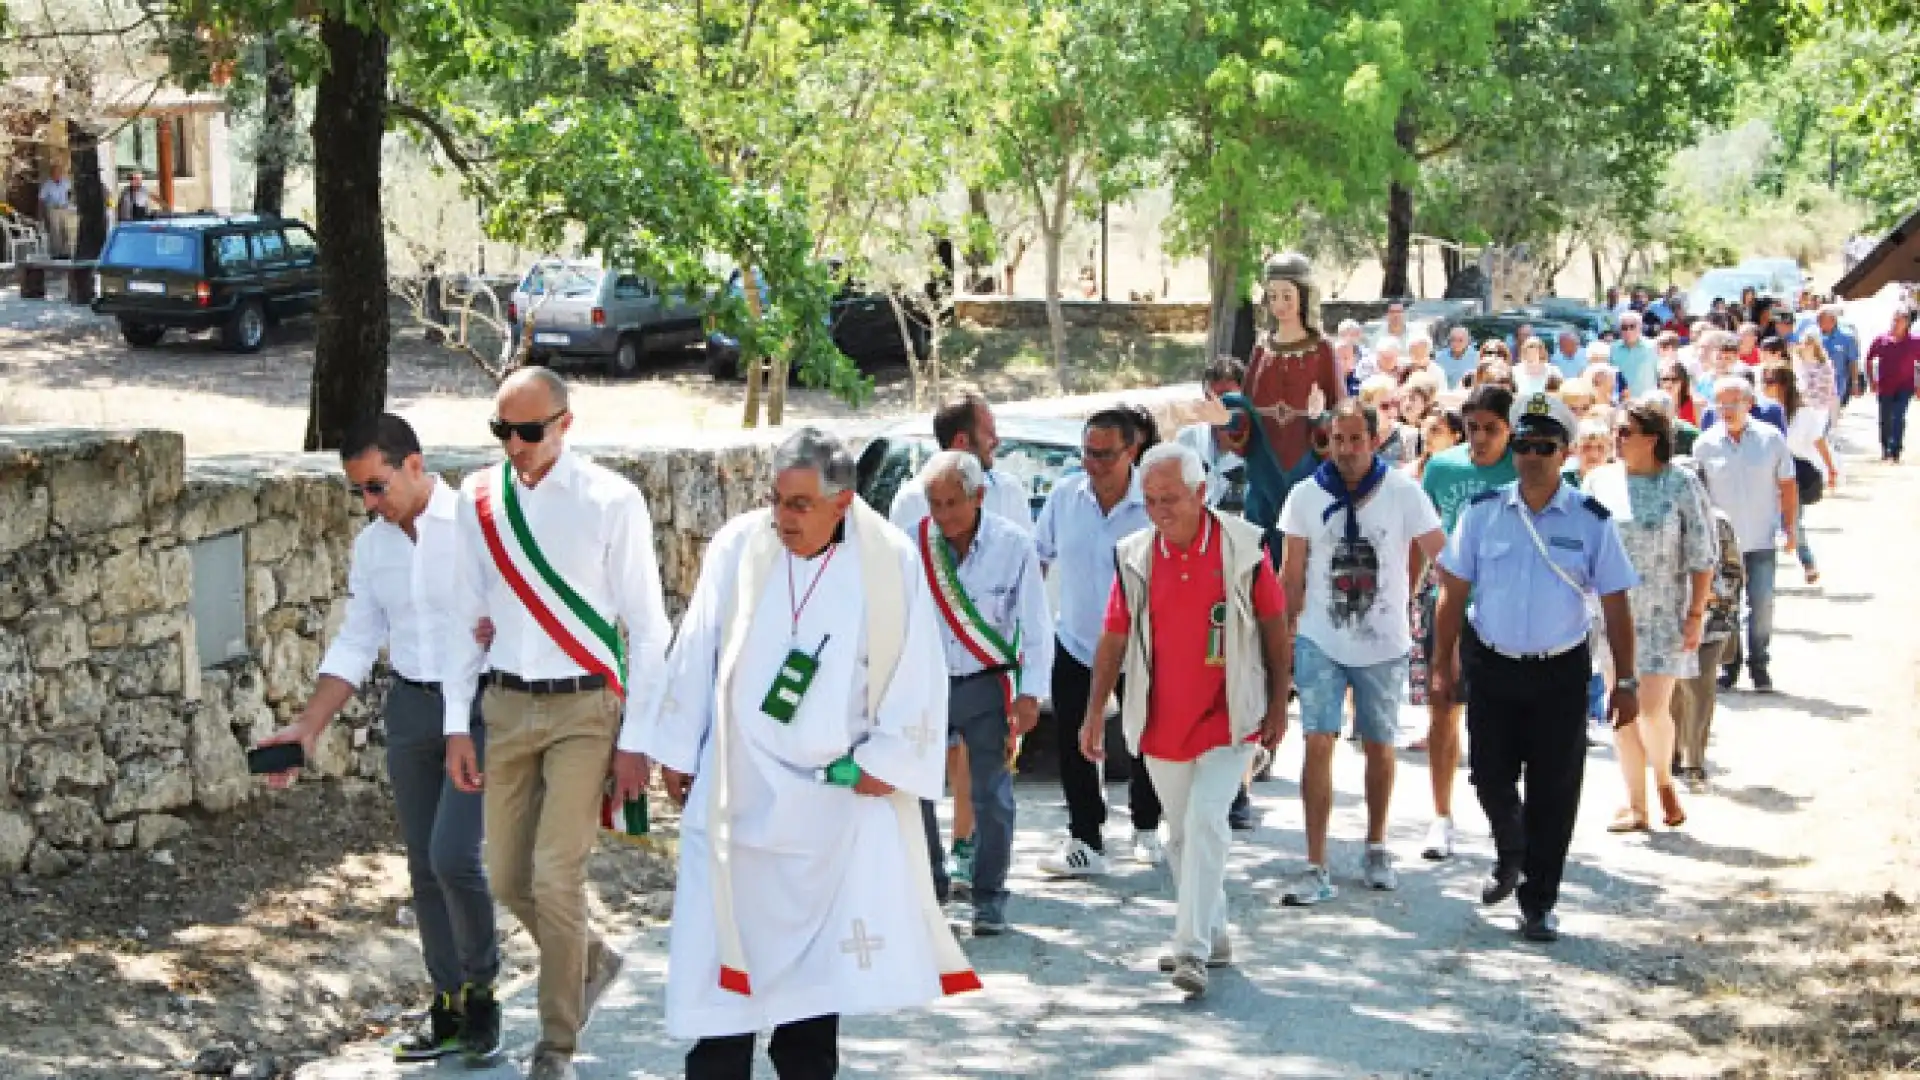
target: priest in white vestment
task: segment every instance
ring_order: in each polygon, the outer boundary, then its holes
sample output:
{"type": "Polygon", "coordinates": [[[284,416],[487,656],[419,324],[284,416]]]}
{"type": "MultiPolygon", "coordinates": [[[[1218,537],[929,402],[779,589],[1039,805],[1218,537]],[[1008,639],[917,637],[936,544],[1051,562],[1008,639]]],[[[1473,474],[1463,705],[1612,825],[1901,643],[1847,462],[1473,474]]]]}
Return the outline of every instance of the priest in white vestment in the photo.
{"type": "Polygon", "coordinates": [[[771,1028],[770,1056],[782,1080],[834,1076],[839,1016],[914,1007],[979,986],[934,897],[918,800],[942,795],[947,730],[946,667],[938,619],[912,543],[854,495],[855,461],[838,438],[807,427],[776,452],[774,507],[747,513],[725,525],[708,548],[699,582],[674,644],[655,717],[622,745],[617,775],[624,790],[649,757],[660,764],[670,797],[685,803],[666,995],[669,1034],[699,1040],[686,1059],[689,1080],[745,1080],[751,1075],[754,1033],[771,1028]]]}

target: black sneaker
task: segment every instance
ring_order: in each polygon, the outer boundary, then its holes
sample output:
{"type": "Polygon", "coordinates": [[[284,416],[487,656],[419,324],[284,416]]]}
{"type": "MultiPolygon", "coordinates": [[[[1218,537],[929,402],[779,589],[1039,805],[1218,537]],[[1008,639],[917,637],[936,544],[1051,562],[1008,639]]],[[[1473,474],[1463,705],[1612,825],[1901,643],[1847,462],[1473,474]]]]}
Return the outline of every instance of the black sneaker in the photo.
{"type": "Polygon", "coordinates": [[[1230,808],[1228,814],[1228,823],[1232,831],[1241,832],[1252,831],[1256,828],[1254,812],[1247,788],[1243,786],[1230,808]]]}
{"type": "Polygon", "coordinates": [[[457,1052],[461,1049],[462,1014],[458,1011],[452,993],[443,993],[436,996],[428,1011],[428,1016],[422,1026],[395,1046],[394,1059],[400,1062],[434,1061],[457,1052]]]}
{"type": "Polygon", "coordinates": [[[1530,942],[1546,944],[1558,941],[1559,933],[1557,916],[1551,910],[1543,913],[1526,915],[1523,919],[1520,932],[1523,938],[1530,942]]]}
{"type": "Polygon", "coordinates": [[[1751,675],[1754,692],[1761,694],[1774,694],[1775,689],[1768,672],[1764,670],[1755,670],[1751,675]]]}
{"type": "Polygon", "coordinates": [[[1737,682],[1737,674],[1727,672],[1723,672],[1716,680],[1716,684],[1719,690],[1724,691],[1731,691],[1735,686],[1737,682]]]}
{"type": "Polygon", "coordinates": [[[498,1060],[501,1054],[501,1010],[491,986],[474,986],[470,984],[463,990],[464,1020],[459,1039],[459,1047],[468,1064],[489,1065],[498,1060]]]}

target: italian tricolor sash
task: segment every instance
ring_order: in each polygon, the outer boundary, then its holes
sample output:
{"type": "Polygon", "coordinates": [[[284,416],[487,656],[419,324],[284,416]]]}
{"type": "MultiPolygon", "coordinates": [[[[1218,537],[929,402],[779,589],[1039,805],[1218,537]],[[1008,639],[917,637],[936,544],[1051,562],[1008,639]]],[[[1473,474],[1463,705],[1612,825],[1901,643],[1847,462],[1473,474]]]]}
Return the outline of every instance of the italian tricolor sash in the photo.
{"type": "Polygon", "coordinates": [[[931,517],[922,518],[918,537],[921,559],[931,592],[947,626],[962,646],[987,669],[1002,669],[998,676],[1009,713],[1018,693],[1020,674],[1020,632],[1017,628],[1011,641],[1005,638],[981,615],[961,584],[951,550],[931,517]]]}
{"type": "Polygon", "coordinates": [[[475,502],[480,528],[491,557],[508,586],[555,644],[586,671],[604,676],[612,693],[625,700],[626,651],[617,627],[575,591],[542,553],[521,509],[508,463],[503,462],[496,476],[492,469],[479,475],[475,485],[475,502]]]}

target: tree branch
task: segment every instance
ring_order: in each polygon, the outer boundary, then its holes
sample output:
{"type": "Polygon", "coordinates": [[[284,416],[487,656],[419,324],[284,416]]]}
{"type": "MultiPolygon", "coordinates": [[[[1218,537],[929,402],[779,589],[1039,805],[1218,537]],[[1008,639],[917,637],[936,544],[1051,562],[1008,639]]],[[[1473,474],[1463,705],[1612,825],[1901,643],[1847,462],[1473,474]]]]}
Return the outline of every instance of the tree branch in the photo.
{"type": "Polygon", "coordinates": [[[478,166],[492,159],[474,157],[460,147],[457,137],[443,121],[420,107],[404,101],[390,99],[387,103],[389,114],[413,123],[432,136],[454,166],[469,179],[477,179],[478,166]]]}
{"type": "Polygon", "coordinates": [[[8,40],[9,45],[20,45],[46,41],[62,41],[72,39],[86,39],[124,36],[158,21],[156,12],[148,11],[135,21],[125,26],[89,29],[51,30],[40,33],[11,35],[8,40]]]}

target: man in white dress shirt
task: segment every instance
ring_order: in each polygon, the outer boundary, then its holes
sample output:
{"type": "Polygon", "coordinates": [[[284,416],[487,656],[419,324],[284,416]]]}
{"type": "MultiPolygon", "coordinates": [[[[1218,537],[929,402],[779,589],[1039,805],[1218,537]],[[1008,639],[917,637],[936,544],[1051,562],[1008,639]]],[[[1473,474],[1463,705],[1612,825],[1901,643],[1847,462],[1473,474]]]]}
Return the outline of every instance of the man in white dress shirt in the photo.
{"type": "MultiPolygon", "coordinates": [[[[951,399],[933,415],[934,439],[941,449],[967,452],[977,458],[986,476],[985,510],[1000,515],[1030,536],[1033,530],[1033,514],[1025,486],[1016,479],[993,468],[999,441],[995,415],[985,398],[972,392],[951,399]]],[[[918,477],[902,484],[889,509],[888,519],[910,537],[928,515],[928,502],[918,477]]]]}
{"type": "Polygon", "coordinates": [[[489,751],[484,782],[489,871],[502,901],[532,934],[540,950],[539,1001],[541,1032],[530,1075],[535,1080],[571,1080],[578,1035],[622,961],[588,926],[584,874],[617,736],[645,716],[670,636],[646,500],[630,481],[565,449],[564,437],[572,421],[566,384],[545,367],[515,371],[500,388],[492,428],[508,459],[466,478],[457,511],[458,540],[444,685],[448,772],[463,791],[484,788],[467,716],[477,687],[489,751]],[[489,650],[484,651],[469,630],[485,618],[494,628],[489,650]]]}
{"type": "MultiPolygon", "coordinates": [[[[911,533],[941,621],[946,660],[949,730],[967,751],[968,776],[953,785],[956,799],[970,789],[974,831],[969,883],[975,937],[1005,933],[1006,878],[1011,857],[1016,814],[1009,763],[1019,740],[1036,727],[1040,699],[1050,694],[1054,630],[1038,558],[1031,538],[1003,517],[982,509],[988,488],[978,459],[963,451],[948,450],[931,457],[918,476],[931,510],[911,533]]],[[[932,800],[923,803],[937,894],[948,887],[932,800]]]]}
{"type": "MultiPolygon", "coordinates": [[[[425,1061],[464,1051],[471,1060],[488,1061],[499,1053],[500,1013],[493,991],[500,964],[492,896],[482,860],[482,797],[453,787],[444,770],[443,704],[444,643],[458,633],[443,603],[453,583],[456,493],[425,469],[417,435],[401,417],[384,414],[348,434],[340,449],[348,483],[374,518],[354,539],[344,623],[321,661],[314,695],[294,723],[263,740],[260,745],[299,744],[311,761],[319,737],[365,681],[383,648],[393,675],[383,706],[387,771],[408,856],[413,909],[434,994],[423,1028],[395,1046],[398,1061],[425,1061]]],[[[275,787],[291,782],[292,771],[272,778],[275,787]]]]}
{"type": "Polygon", "coordinates": [[[750,1080],[756,1032],[773,1028],[769,1054],[782,1080],[829,1078],[837,1071],[839,1016],[914,1007],[979,985],[934,897],[919,801],[940,795],[947,724],[946,666],[934,604],[911,542],[854,495],[856,463],[839,440],[811,426],[794,434],[776,452],[772,507],[740,515],[714,537],[668,663],[664,693],[647,725],[622,739],[616,796],[640,789],[648,756],[661,765],[668,795],[684,805],[666,997],[668,1033],[697,1041],[685,1060],[687,1080],[750,1080]]]}
{"type": "MultiPolygon", "coordinates": [[[[1026,488],[1020,481],[993,468],[999,441],[995,416],[985,397],[968,392],[948,400],[935,412],[932,423],[935,439],[943,451],[961,451],[976,458],[985,476],[984,508],[1031,537],[1034,523],[1026,488]]],[[[955,731],[948,741],[947,775],[954,802],[951,882],[961,891],[971,891],[976,853],[975,814],[971,798],[969,746],[955,731]]],[[[910,537],[915,536],[921,522],[929,516],[928,500],[922,484],[923,472],[902,484],[889,509],[889,520],[910,537]]],[[[949,877],[945,857],[935,844],[935,872],[944,898],[949,877]]]]}

